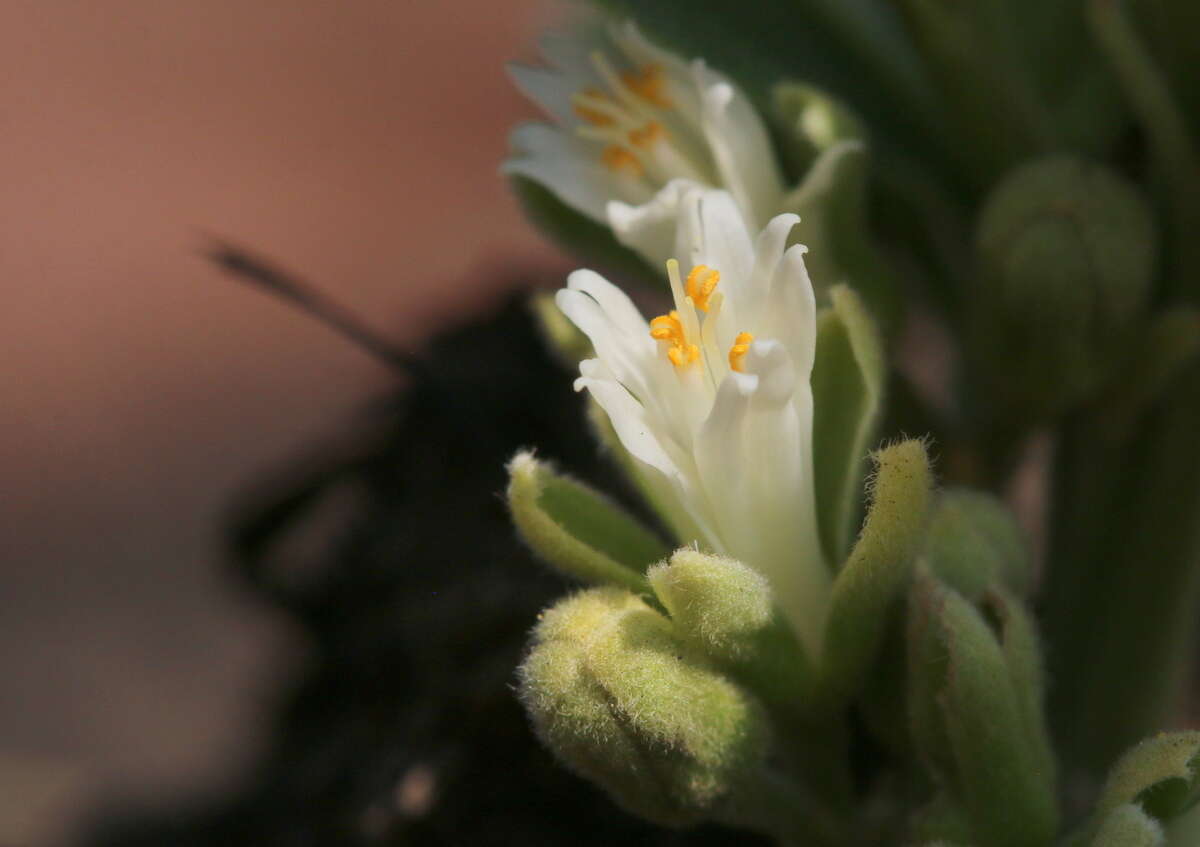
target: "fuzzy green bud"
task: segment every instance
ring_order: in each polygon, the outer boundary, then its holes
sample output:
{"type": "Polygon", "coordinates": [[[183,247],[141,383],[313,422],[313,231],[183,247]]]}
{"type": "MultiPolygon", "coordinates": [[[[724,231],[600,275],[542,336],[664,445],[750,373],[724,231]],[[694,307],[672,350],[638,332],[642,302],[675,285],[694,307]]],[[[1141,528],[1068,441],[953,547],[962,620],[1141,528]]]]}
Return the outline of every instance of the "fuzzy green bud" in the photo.
{"type": "Polygon", "coordinates": [[[1200,732],[1192,731],[1161,734],[1143,741],[1126,752],[1113,767],[1097,803],[1097,815],[1104,816],[1123,803],[1138,802],[1152,815],[1163,820],[1177,816],[1200,801],[1200,732]]]}
{"type": "Polygon", "coordinates": [[[735,560],[684,548],[674,553],[669,561],[652,567],[647,575],[654,592],[671,617],[679,637],[707,656],[769,703],[783,705],[794,710],[808,701],[813,680],[811,663],[790,626],[774,607],[770,585],[760,573],[735,560]]]}
{"type": "Polygon", "coordinates": [[[1166,842],[1161,825],[1136,804],[1126,804],[1113,809],[1101,822],[1095,837],[1090,843],[1090,847],[1162,847],[1166,842]]]}
{"type": "Polygon", "coordinates": [[[1011,421],[1056,415],[1088,396],[1114,372],[1143,316],[1154,271],[1156,233],[1151,210],[1135,186],[1098,164],[1066,156],[1055,156],[1023,166],[1009,173],[987,199],[979,220],[976,238],[979,266],[977,286],[972,293],[979,361],[992,382],[980,396],[996,404],[989,411],[1011,421]]]}
{"type": "Polygon", "coordinates": [[[1053,764],[1042,715],[1041,660],[1030,617],[1011,596],[990,592],[984,599],[984,610],[979,609],[925,572],[915,585],[910,623],[910,712],[915,743],[939,783],[963,804],[975,843],[988,847],[1034,847],[1048,843],[1057,828],[1053,764]]]}
{"type": "Polygon", "coordinates": [[[545,612],[534,633],[532,649],[519,671],[520,696],[542,741],[570,768],[604,788],[622,808],[665,826],[685,826],[716,817],[743,784],[756,778],[767,751],[769,729],[760,705],[676,638],[669,620],[637,597],[620,589],[604,588],[580,592],[545,612]]]}
{"type": "Polygon", "coordinates": [[[989,494],[963,488],[950,488],[939,492],[931,517],[924,558],[929,568],[937,577],[972,601],[979,601],[986,589],[994,585],[1003,585],[1020,594],[1027,592],[1031,582],[1031,559],[1020,530],[1012,514],[999,499],[989,494]]]}

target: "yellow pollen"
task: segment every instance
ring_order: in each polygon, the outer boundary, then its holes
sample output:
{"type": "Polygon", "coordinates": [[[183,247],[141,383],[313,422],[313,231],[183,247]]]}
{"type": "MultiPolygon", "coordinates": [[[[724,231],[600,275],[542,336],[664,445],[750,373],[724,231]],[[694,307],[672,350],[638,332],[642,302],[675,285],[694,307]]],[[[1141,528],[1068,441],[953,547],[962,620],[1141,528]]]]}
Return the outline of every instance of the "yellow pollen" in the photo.
{"type": "Polygon", "coordinates": [[[710,299],[713,292],[720,280],[720,272],[705,265],[697,265],[689,273],[685,283],[687,295],[692,299],[697,309],[707,312],[710,306],[710,299]]]}
{"type": "Polygon", "coordinates": [[[657,65],[652,64],[643,67],[638,71],[631,71],[621,74],[621,80],[628,89],[642,99],[656,106],[663,108],[671,108],[672,103],[665,95],[664,90],[666,81],[661,68],[657,65]]]}
{"type": "Polygon", "coordinates": [[[744,359],[754,338],[752,334],[748,332],[741,332],[736,336],[735,341],[728,354],[728,358],[731,369],[738,372],[744,372],[744,359]]]}
{"type": "Polygon", "coordinates": [[[635,176],[642,176],[643,170],[641,163],[635,155],[625,148],[615,145],[606,146],[601,155],[601,162],[610,169],[615,171],[626,170],[635,176]]]}
{"type": "Polygon", "coordinates": [[[573,111],[582,120],[594,126],[610,126],[616,122],[613,117],[600,109],[588,104],[586,100],[598,100],[608,102],[612,100],[605,93],[596,88],[589,88],[582,91],[573,98],[573,111]]]}
{"type": "Polygon", "coordinates": [[[648,148],[657,141],[665,137],[665,130],[659,122],[652,121],[640,128],[632,130],[628,133],[628,140],[635,146],[643,148],[648,148]]]}
{"type": "Polygon", "coordinates": [[[667,352],[668,359],[679,369],[698,360],[701,352],[697,345],[688,342],[681,320],[677,312],[673,310],[667,314],[656,317],[650,323],[650,336],[657,340],[668,342],[669,346],[667,352]]]}

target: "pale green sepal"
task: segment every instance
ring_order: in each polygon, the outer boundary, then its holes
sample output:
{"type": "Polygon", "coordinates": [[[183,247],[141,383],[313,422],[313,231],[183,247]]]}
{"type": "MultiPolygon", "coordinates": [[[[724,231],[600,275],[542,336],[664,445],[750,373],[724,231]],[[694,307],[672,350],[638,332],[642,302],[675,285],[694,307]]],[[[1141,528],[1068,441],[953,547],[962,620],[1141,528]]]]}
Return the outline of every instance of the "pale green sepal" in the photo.
{"type": "Polygon", "coordinates": [[[946,685],[940,703],[956,765],[959,794],[969,814],[973,831],[981,847],[1042,847],[1051,841],[1058,825],[1053,772],[1047,772],[1044,755],[1029,743],[1024,705],[1013,686],[1011,671],[1004,650],[983,616],[958,593],[947,589],[942,598],[939,622],[947,650],[946,685]]]}
{"type": "Polygon", "coordinates": [[[677,550],[668,561],[651,567],[647,575],[654,592],[670,616],[680,637],[699,651],[709,656],[770,704],[784,704],[793,711],[809,701],[814,680],[812,665],[795,636],[793,629],[775,609],[767,580],[760,573],[733,559],[703,553],[691,548],[677,550]]]}
{"type": "Polygon", "coordinates": [[[514,522],[522,537],[539,557],[566,574],[588,583],[617,585],[639,593],[647,593],[650,587],[643,573],[648,565],[665,557],[670,551],[656,536],[608,499],[584,484],[557,473],[546,463],[535,458],[532,453],[521,451],[508,464],[510,477],[507,499],[514,522]]]}
{"type": "Polygon", "coordinates": [[[558,361],[570,370],[576,370],[581,360],[591,357],[594,353],[592,346],[586,335],[579,330],[563,313],[556,304],[554,294],[550,292],[539,292],[532,295],[528,302],[534,320],[547,347],[558,361]]]}
{"type": "Polygon", "coordinates": [[[819,673],[818,700],[822,708],[839,709],[859,692],[876,659],[889,620],[909,579],[914,559],[923,541],[928,509],[932,495],[933,476],[924,444],[918,440],[909,440],[883,448],[872,455],[877,471],[868,489],[872,500],[860,537],[833,584],[819,673]]]}
{"type": "Polygon", "coordinates": [[[866,197],[869,173],[869,157],[866,145],[860,140],[841,140],[821,152],[799,185],[782,200],[780,211],[796,213],[802,219],[793,230],[792,239],[809,247],[805,259],[819,303],[827,302],[831,288],[839,284],[847,284],[860,294],[886,338],[897,325],[900,312],[900,283],[888,263],[883,260],[872,239],[866,207],[866,197]]]}
{"type": "Polygon", "coordinates": [[[850,140],[865,141],[867,137],[865,126],[857,115],[843,103],[817,87],[804,82],[786,81],[775,85],[771,92],[774,123],[779,129],[782,142],[781,151],[795,173],[805,173],[819,154],[840,142],[850,140]]]}
{"type": "Polygon", "coordinates": [[[1120,805],[1131,802],[1140,802],[1149,813],[1163,820],[1176,816],[1200,800],[1200,731],[1187,731],[1161,734],[1142,741],[1123,755],[1113,767],[1097,803],[1097,818],[1104,816],[1120,805]]]}
{"type": "Polygon", "coordinates": [[[618,588],[598,588],[575,594],[545,612],[534,633],[532,649],[519,670],[519,693],[540,738],[567,766],[603,787],[624,809],[667,827],[691,825],[720,815],[739,787],[758,778],[769,743],[769,727],[760,707],[742,690],[708,666],[675,638],[670,621],[638,598],[618,588]]]}
{"type": "Polygon", "coordinates": [[[964,488],[949,488],[940,491],[932,511],[924,558],[932,572],[941,580],[974,602],[981,598],[985,590],[994,585],[1003,585],[1023,596],[1032,584],[1032,561],[1021,531],[1009,509],[994,495],[964,488]]]}
{"type": "Polygon", "coordinates": [[[1160,824],[1144,812],[1141,807],[1135,804],[1125,804],[1112,810],[1101,823],[1096,835],[1090,843],[1091,847],[1161,847],[1166,844],[1164,833],[1160,824]]]}
{"type": "Polygon", "coordinates": [[[861,515],[862,487],[866,473],[868,452],[877,432],[881,414],[886,368],[883,347],[877,328],[855,291],[841,284],[830,289],[831,306],[818,315],[816,354],[811,379],[814,402],[813,442],[814,472],[819,527],[823,547],[834,561],[841,561],[849,551],[855,526],[861,515]]]}

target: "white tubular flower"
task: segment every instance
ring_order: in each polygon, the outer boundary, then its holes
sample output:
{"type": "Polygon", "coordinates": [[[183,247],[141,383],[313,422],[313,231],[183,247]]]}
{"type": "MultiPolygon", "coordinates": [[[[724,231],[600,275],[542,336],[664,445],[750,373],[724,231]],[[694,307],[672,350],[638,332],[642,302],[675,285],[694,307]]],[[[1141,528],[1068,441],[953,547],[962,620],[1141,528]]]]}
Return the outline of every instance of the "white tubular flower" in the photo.
{"type": "Polygon", "coordinates": [[[812,439],[813,400],[809,381],[816,342],[814,293],[804,265],[804,246],[784,247],[797,215],[778,215],[754,241],[729,193],[692,187],[677,189],[678,251],[687,273],[674,258],[667,263],[675,309],[648,322],[624,293],[591,270],[575,271],[557,297],[559,307],[591,340],[597,357],[581,363],[576,390],[587,389],[606,412],[624,448],[631,454],[654,499],[683,542],[739,559],[768,577],[780,606],[807,647],[818,650],[831,580],[818,537],[813,480],[812,439]]]}
{"type": "Polygon", "coordinates": [[[631,22],[601,28],[585,36],[547,36],[541,45],[550,68],[510,67],[516,86],[548,112],[555,124],[529,123],[516,127],[511,138],[516,155],[504,164],[503,172],[527,177],[551,190],[562,202],[602,223],[609,224],[609,204],[615,201],[637,206],[649,202],[670,180],[681,179],[728,190],[754,230],[779,210],[785,188],[764,124],[745,96],[725,77],[698,59],[688,62],[647,42],[631,22]]]}

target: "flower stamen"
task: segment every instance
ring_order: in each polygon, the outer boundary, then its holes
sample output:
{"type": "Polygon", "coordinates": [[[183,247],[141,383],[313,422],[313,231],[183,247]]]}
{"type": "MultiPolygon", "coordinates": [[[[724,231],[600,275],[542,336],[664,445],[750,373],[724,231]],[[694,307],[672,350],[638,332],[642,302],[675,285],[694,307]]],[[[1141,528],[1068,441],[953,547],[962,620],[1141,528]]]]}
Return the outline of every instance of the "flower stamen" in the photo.
{"type": "Polygon", "coordinates": [[[645,66],[637,71],[629,71],[621,74],[621,80],[627,88],[639,97],[648,102],[661,108],[668,109],[672,107],[672,102],[664,95],[665,79],[662,68],[654,64],[645,66]]]}
{"type": "Polygon", "coordinates": [[[670,361],[679,369],[699,360],[700,352],[698,345],[689,342],[681,319],[677,311],[673,310],[667,314],[656,317],[650,323],[650,334],[652,338],[668,343],[667,354],[670,361]]]}
{"type": "Polygon", "coordinates": [[[625,148],[615,145],[606,146],[601,155],[601,162],[611,170],[618,171],[625,170],[634,176],[641,177],[645,170],[637,156],[625,148]]]}
{"type": "Polygon", "coordinates": [[[705,312],[709,312],[710,300],[711,296],[720,280],[720,272],[705,265],[696,265],[689,273],[686,280],[686,293],[693,301],[696,308],[705,312]]]}
{"type": "Polygon", "coordinates": [[[648,148],[661,139],[665,138],[666,133],[661,123],[656,121],[652,121],[639,128],[629,131],[628,138],[632,145],[642,148],[648,148]]]}
{"type": "Polygon", "coordinates": [[[748,332],[741,332],[736,336],[735,341],[730,350],[728,356],[730,367],[733,371],[740,372],[744,372],[744,359],[754,339],[754,335],[748,332]]]}

